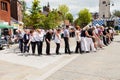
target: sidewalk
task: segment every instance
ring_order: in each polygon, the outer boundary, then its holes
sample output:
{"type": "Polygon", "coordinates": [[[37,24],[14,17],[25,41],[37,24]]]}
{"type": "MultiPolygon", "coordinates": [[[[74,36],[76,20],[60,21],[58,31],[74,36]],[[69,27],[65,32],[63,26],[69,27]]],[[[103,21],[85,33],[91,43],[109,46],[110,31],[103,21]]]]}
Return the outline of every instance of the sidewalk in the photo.
{"type": "Polygon", "coordinates": [[[47,80],[120,80],[120,36],[116,36],[114,42],[107,47],[103,50],[98,51],[97,53],[91,54],[92,53],[88,54],[80,55],[74,60],[65,66],[61,69],[56,72],[46,79],[47,80]]]}
{"type": "MultiPolygon", "coordinates": [[[[0,80],[118,80],[120,79],[119,74],[120,76],[119,68],[120,70],[120,63],[119,65],[120,60],[120,56],[119,52],[120,46],[120,36],[116,36],[115,39],[115,41],[107,47],[106,47],[102,50],[100,50],[95,53],[91,53],[80,55],[82,54],[74,54],[74,53],[71,55],[66,54],[58,55],[54,55],[55,49],[55,44],[53,41],[51,45],[52,47],[51,49],[52,55],[48,56],[44,55],[40,56],[21,56],[21,53],[15,54],[17,53],[13,53],[13,50],[8,49],[1,51],[0,52],[0,80]]],[[[75,44],[76,44],[74,39],[71,39],[70,42],[71,46],[70,44],[71,50],[73,50],[74,52],[75,44]]],[[[63,53],[64,51],[64,45],[63,45],[60,51],[61,52],[63,53]]],[[[45,55],[45,43],[44,46],[43,52],[45,55]]],[[[64,41],[62,41],[62,44],[64,44],[64,41]]]]}
{"type": "MultiPolygon", "coordinates": [[[[64,45],[62,47],[60,50],[61,53],[62,51],[62,55],[56,55],[55,52],[55,46],[56,46],[54,42],[52,40],[51,45],[51,51],[52,55],[49,56],[45,55],[45,48],[46,50],[45,46],[46,46],[44,41],[44,46],[43,51],[44,55],[40,56],[34,56],[30,55],[26,56],[23,56],[22,53],[13,53],[14,47],[15,49],[17,45],[12,46],[12,48],[8,49],[7,49],[0,51],[0,80],[44,80],[44,79],[58,70],[63,67],[74,59],[78,56],[80,55],[78,54],[73,54],[71,55],[67,54],[63,54],[64,52],[64,45]]],[[[74,50],[75,43],[74,39],[69,40],[71,41],[71,50],[75,51],[74,50]]],[[[64,43],[63,39],[62,42],[63,45],[64,43]]],[[[36,53],[37,55],[37,52],[36,53]]]]}

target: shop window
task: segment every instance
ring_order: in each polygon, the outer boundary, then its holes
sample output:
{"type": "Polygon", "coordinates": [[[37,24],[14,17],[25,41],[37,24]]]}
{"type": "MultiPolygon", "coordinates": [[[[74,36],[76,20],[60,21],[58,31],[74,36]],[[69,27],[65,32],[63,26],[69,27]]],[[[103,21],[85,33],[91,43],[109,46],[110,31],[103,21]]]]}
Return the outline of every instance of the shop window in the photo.
{"type": "Polygon", "coordinates": [[[7,11],[8,11],[7,4],[6,2],[1,1],[1,9],[7,11]]]}

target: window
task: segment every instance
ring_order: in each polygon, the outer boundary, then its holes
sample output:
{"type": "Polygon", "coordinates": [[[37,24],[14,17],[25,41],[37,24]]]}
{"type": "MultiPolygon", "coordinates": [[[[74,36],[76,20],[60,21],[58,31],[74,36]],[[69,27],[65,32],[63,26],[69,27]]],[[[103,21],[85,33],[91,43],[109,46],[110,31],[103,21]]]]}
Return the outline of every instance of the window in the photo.
{"type": "Polygon", "coordinates": [[[103,1],[103,4],[106,4],[106,1],[103,1]]]}
{"type": "Polygon", "coordinates": [[[6,2],[1,2],[1,9],[7,11],[8,11],[7,4],[6,2]]]}

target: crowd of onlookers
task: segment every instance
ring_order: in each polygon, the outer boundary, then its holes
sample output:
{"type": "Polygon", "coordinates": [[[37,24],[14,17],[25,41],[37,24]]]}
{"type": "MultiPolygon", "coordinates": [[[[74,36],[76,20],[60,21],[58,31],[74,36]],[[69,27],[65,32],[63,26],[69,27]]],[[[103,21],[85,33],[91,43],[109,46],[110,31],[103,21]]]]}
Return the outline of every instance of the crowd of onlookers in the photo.
{"type": "Polygon", "coordinates": [[[101,26],[97,24],[96,26],[86,26],[83,28],[79,27],[81,26],[76,26],[73,30],[72,28],[72,32],[68,25],[65,26],[65,28],[60,28],[52,30],[53,29],[48,30],[40,29],[30,29],[20,30],[16,30],[17,34],[16,35],[13,39],[13,41],[17,41],[19,42],[19,46],[21,53],[29,52],[31,46],[33,56],[35,54],[35,50],[37,50],[38,54],[38,55],[42,55],[43,46],[43,42],[46,42],[46,53],[47,55],[51,55],[50,50],[50,44],[52,39],[54,41],[56,45],[56,49],[55,53],[58,54],[60,54],[59,50],[62,45],[61,43],[61,39],[64,39],[65,47],[64,51],[66,54],[70,54],[74,52],[75,53],[87,53],[92,52],[90,51],[96,52],[98,48],[102,48],[109,45],[114,38],[114,34],[115,32],[113,28],[109,27],[107,27],[101,26]],[[71,37],[75,38],[76,43],[77,44],[72,46],[75,46],[75,51],[71,51],[70,49],[69,42],[69,38],[71,37]]]}

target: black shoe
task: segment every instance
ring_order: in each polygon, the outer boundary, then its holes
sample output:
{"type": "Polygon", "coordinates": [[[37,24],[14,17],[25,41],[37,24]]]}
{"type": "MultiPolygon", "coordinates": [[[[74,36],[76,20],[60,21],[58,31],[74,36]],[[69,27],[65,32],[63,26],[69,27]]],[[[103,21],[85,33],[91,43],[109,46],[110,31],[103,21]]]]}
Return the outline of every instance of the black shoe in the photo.
{"type": "Polygon", "coordinates": [[[86,53],[90,53],[90,51],[86,51],[86,53]]]}
{"type": "Polygon", "coordinates": [[[56,53],[57,55],[61,55],[61,53],[56,53]]]}
{"type": "Polygon", "coordinates": [[[68,52],[65,52],[66,55],[68,52]]]}
{"type": "Polygon", "coordinates": [[[47,55],[52,55],[49,53],[47,53],[47,55]]]}
{"type": "Polygon", "coordinates": [[[74,52],[77,53],[79,52],[74,52]]]}

